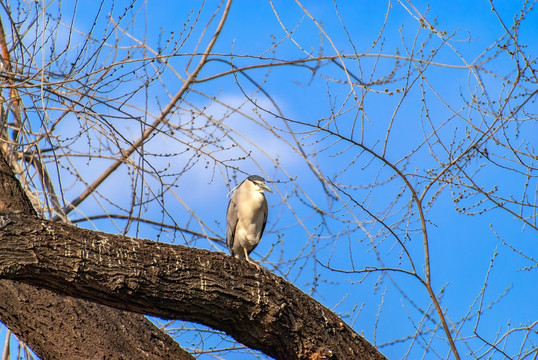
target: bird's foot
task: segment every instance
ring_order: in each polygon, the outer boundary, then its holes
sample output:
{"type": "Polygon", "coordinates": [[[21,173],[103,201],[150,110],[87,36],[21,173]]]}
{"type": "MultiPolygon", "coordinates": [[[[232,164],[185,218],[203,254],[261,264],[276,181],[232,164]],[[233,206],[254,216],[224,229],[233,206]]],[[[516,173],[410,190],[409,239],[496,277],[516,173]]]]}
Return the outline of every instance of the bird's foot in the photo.
{"type": "Polygon", "coordinates": [[[256,266],[258,270],[261,270],[262,268],[260,265],[253,261],[248,258],[250,257],[246,257],[247,262],[255,266],[255,268],[256,266]]]}

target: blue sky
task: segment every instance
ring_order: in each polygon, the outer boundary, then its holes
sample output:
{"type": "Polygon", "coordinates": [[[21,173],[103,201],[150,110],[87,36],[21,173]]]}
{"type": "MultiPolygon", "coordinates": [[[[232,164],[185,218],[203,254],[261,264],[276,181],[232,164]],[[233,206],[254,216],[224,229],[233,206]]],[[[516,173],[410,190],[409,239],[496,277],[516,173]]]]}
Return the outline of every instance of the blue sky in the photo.
{"type": "MultiPolygon", "coordinates": [[[[419,193],[424,189],[426,170],[439,171],[439,162],[451,161],[441,146],[433,141],[430,149],[423,143],[432,121],[446,145],[465,148],[480,135],[470,124],[484,131],[493,118],[465,105],[464,100],[480,92],[475,73],[464,69],[505,33],[488,1],[412,2],[400,1],[336,1],[339,17],[332,2],[301,2],[319,25],[315,24],[297,2],[272,2],[283,25],[294,32],[290,41],[268,1],[235,1],[211,58],[230,60],[237,66],[250,66],[274,61],[304,59],[317,55],[361,54],[360,61],[345,60],[348,71],[365,82],[380,80],[366,88],[355,84],[353,90],[363,103],[354,100],[342,69],[324,61],[314,75],[302,66],[287,66],[247,71],[276,102],[308,157],[326,179],[341,184],[344,192],[327,192],[296,147],[272,102],[241,74],[197,84],[169,120],[180,129],[172,136],[167,128],[146,145],[147,154],[175,154],[171,156],[148,156],[152,164],[165,175],[157,180],[124,166],[98,188],[103,197],[86,200],[73,218],[126,211],[131,200],[131,185],[146,181],[146,188],[159,192],[162,179],[173,185],[160,200],[137,208],[147,218],[177,224],[195,231],[223,237],[228,191],[249,172],[263,175],[273,183],[274,194],[269,194],[270,213],[266,235],[253,256],[256,261],[270,253],[263,266],[285,277],[308,294],[315,283],[314,298],[341,315],[368,340],[378,345],[395,342],[380,349],[388,358],[449,357],[443,332],[437,329],[435,338],[395,341],[413,334],[415,326],[433,327],[416,308],[426,309],[437,323],[438,318],[425,291],[416,279],[401,273],[348,274],[326,269],[323,264],[347,271],[380,267],[379,255],[386,266],[410,270],[400,245],[360,205],[382,218],[405,242],[419,274],[424,275],[423,238],[408,190],[390,167],[350,142],[322,133],[308,133],[314,129],[298,123],[316,124],[320,120],[331,131],[352,139],[381,155],[387,129],[392,128],[384,157],[405,173],[419,193]],[[218,160],[236,159],[229,163],[244,172],[229,172],[204,155],[193,166],[182,128],[195,127],[198,135],[223,137],[206,147],[218,160]],[[413,58],[427,58],[433,49],[435,56],[421,76],[416,69],[423,63],[396,61],[394,56],[409,57],[405,50],[414,49],[413,58]],[[413,5],[438,30],[449,35],[437,36],[419,25],[413,5]],[[424,351],[419,341],[431,342],[434,350],[424,351]],[[256,106],[245,98],[243,91],[251,96],[256,106]],[[229,148],[234,142],[244,149],[229,148]],[[406,88],[405,97],[397,90],[406,88]],[[424,42],[424,53],[417,51],[424,42]],[[186,165],[190,169],[179,177],[186,165]],[[321,217],[315,207],[326,213],[321,217]]],[[[428,193],[424,200],[436,199],[426,213],[434,291],[445,289],[440,298],[450,320],[456,322],[467,313],[476,314],[484,288],[484,308],[492,301],[495,305],[481,315],[477,332],[492,342],[513,327],[528,324],[537,319],[536,263],[530,271],[521,270],[534,264],[504,245],[500,238],[536,260],[536,232],[504,210],[496,208],[471,216],[457,211],[456,206],[479,211],[492,206],[477,196],[453,202],[463,187],[435,186],[428,193]]],[[[139,46],[142,42],[155,51],[161,48],[181,78],[185,78],[184,68],[218,2],[206,2],[195,25],[199,1],[137,3],[120,21],[125,6],[104,2],[93,37],[100,39],[109,12],[130,36],[113,31],[106,43],[130,47],[134,60],[151,54],[139,46]],[[165,41],[172,37],[171,43],[186,41],[174,54],[165,41]],[[189,39],[185,35],[194,23],[189,39]]],[[[514,174],[477,156],[467,164],[471,177],[488,191],[497,185],[500,193],[520,197],[527,181],[527,198],[536,193],[536,179],[514,174]]],[[[156,115],[182,84],[174,72],[163,68],[162,78],[130,98],[122,108],[134,116],[156,115]]],[[[98,131],[90,129],[87,137],[72,144],[72,149],[93,158],[78,160],[74,164],[88,183],[111,162],[95,150],[100,146],[98,131]]],[[[127,234],[222,251],[226,250],[202,239],[184,240],[181,235],[142,225],[130,227],[127,234]]],[[[156,67],[139,68],[143,61],[116,68],[129,79],[110,92],[118,97],[137,88],[156,67]]],[[[535,103],[526,104],[529,120],[505,130],[514,143],[536,145],[535,103]]],[[[85,185],[73,179],[66,165],[50,164],[49,171],[63,186],[66,200],[75,198],[85,185]]],[[[530,58],[536,57],[537,12],[530,11],[518,34],[530,58]]],[[[81,3],[76,10],[74,27],[84,32],[89,30],[98,11],[93,3],[81,3]]],[[[480,78],[492,100],[502,100],[506,93],[503,80],[481,71],[480,78]]],[[[514,60],[503,53],[485,66],[490,72],[513,78],[514,60]]],[[[523,3],[517,1],[493,1],[504,23],[511,26],[523,3]]],[[[128,119],[111,119],[114,128],[128,139],[136,139],[141,133],[139,122],[128,119]]],[[[73,117],[61,122],[55,131],[62,140],[78,134],[82,124],[73,117]]],[[[200,79],[228,70],[230,65],[212,60],[199,74],[200,79]]],[[[511,153],[491,142],[486,145],[502,165],[512,164],[511,153]]],[[[513,331],[504,351],[517,356],[524,332],[513,331]]],[[[100,231],[121,232],[124,222],[95,221],[100,231]]],[[[476,315],[461,328],[461,338],[473,337],[476,315]]],[[[211,23],[196,52],[204,50],[216,22],[211,23]]],[[[467,340],[470,348],[480,354],[482,343],[475,337],[467,340]]],[[[56,32],[60,43],[68,41],[66,26],[60,26],[56,32]]],[[[70,20],[72,4],[62,4],[63,22],[70,20]]],[[[461,339],[456,343],[462,356],[470,351],[461,339]]],[[[80,44],[86,39],[73,32],[71,44],[80,44]]],[[[536,334],[531,332],[523,348],[536,343],[536,334]]],[[[117,53],[119,61],[125,58],[126,47],[117,53]]],[[[189,335],[178,339],[187,348],[189,335]]],[[[114,52],[102,52],[103,63],[114,52]]],[[[499,352],[490,352],[491,358],[503,358],[499,352]]]]}

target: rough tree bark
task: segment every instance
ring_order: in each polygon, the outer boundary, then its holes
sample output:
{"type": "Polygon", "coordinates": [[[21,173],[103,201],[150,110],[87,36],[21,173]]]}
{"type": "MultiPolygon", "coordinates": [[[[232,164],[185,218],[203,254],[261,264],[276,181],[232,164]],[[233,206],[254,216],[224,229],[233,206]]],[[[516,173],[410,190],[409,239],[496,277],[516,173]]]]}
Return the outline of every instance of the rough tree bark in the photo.
{"type": "Polygon", "coordinates": [[[380,353],[333,313],[281,278],[224,254],[92,231],[65,224],[38,219],[5,160],[0,155],[0,278],[22,281],[29,285],[0,280],[0,319],[44,359],[141,358],[190,358],[174,341],[154,327],[146,318],[130,312],[198,322],[224,331],[246,345],[279,359],[385,359],[380,353]],[[91,303],[87,300],[129,311],[122,311],[91,303]],[[46,287],[56,293],[30,286],[46,287]],[[69,298],[65,295],[86,299],[69,298]]]}
{"type": "MultiPolygon", "coordinates": [[[[100,305],[87,301],[69,297],[10,280],[0,280],[0,320],[6,325],[35,352],[43,359],[159,359],[165,358],[194,359],[191,355],[185,351],[172,339],[143,316],[100,305]]],[[[6,161],[0,153],[0,211],[23,214],[35,220],[35,212],[6,161]]],[[[0,229],[3,222],[0,218],[0,229]]]]}
{"type": "Polygon", "coordinates": [[[38,289],[32,286],[7,280],[0,280],[0,319],[5,324],[38,354],[42,359],[85,360],[110,359],[195,359],[190,354],[180,348],[176,342],[157,328],[144,316],[103,306],[92,302],[60,295],[44,289],[38,289]]]}
{"type": "Polygon", "coordinates": [[[0,231],[0,276],[47,288],[67,295],[79,297],[129,311],[172,319],[181,319],[201,323],[224,331],[242,343],[278,359],[324,359],[384,359],[380,353],[333,313],[291,284],[269,272],[233,258],[225,254],[92,231],[65,224],[42,220],[26,215],[2,213],[0,231]]]}

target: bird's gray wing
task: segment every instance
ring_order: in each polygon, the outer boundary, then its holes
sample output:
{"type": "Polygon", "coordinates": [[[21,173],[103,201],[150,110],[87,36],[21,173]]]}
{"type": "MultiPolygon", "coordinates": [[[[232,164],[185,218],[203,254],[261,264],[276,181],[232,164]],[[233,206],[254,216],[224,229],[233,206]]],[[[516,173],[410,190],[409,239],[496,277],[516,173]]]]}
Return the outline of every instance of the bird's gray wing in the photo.
{"type": "Polygon", "coordinates": [[[238,220],[237,211],[236,207],[235,196],[232,196],[228,205],[227,212],[227,245],[229,249],[231,255],[233,256],[233,248],[235,232],[238,220]]]}
{"type": "Polygon", "coordinates": [[[260,234],[260,241],[263,234],[264,230],[266,226],[268,215],[268,205],[264,195],[264,198],[262,204],[263,218],[263,222],[260,234]]]}

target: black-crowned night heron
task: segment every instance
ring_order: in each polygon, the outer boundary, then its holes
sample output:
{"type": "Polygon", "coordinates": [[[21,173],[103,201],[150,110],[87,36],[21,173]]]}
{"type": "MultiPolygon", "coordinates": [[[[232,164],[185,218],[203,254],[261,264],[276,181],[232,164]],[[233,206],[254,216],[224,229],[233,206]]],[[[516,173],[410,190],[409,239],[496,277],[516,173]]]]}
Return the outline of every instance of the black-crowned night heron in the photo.
{"type": "Polygon", "coordinates": [[[257,266],[259,266],[250,260],[248,255],[253,251],[260,241],[267,222],[268,211],[268,207],[264,191],[272,192],[265,183],[265,179],[257,175],[251,175],[240,184],[234,192],[230,200],[227,211],[227,244],[230,251],[231,255],[239,259],[243,259],[257,266]]]}

